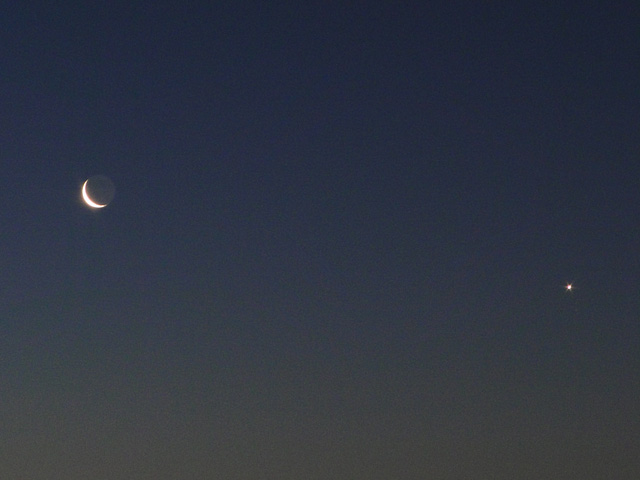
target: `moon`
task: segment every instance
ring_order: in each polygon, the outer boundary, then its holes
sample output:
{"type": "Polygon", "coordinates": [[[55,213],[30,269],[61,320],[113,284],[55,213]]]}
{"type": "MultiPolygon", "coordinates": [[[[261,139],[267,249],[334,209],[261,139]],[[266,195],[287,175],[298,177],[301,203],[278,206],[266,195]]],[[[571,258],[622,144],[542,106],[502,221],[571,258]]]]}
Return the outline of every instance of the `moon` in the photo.
{"type": "Polygon", "coordinates": [[[93,208],[97,209],[106,207],[106,204],[100,204],[93,201],[89,196],[89,195],[86,190],[88,180],[86,180],[83,185],[82,190],[82,195],[84,200],[87,205],[93,208]]]}
{"type": "Polygon", "coordinates": [[[97,175],[87,179],[82,186],[81,192],[82,198],[88,207],[95,209],[101,209],[107,206],[111,201],[113,199],[115,188],[113,184],[109,178],[103,175],[97,175]]]}

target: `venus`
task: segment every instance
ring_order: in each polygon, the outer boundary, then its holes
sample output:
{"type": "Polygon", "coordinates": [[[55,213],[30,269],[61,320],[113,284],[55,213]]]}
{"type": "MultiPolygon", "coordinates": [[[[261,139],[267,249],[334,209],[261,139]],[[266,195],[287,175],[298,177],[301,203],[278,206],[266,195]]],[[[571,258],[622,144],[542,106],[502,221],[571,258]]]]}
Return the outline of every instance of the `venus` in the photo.
{"type": "Polygon", "coordinates": [[[83,183],[81,191],[82,197],[85,203],[90,207],[94,209],[100,209],[105,207],[110,203],[114,196],[115,188],[112,182],[108,177],[101,175],[96,175],[88,179],[83,183]]]}

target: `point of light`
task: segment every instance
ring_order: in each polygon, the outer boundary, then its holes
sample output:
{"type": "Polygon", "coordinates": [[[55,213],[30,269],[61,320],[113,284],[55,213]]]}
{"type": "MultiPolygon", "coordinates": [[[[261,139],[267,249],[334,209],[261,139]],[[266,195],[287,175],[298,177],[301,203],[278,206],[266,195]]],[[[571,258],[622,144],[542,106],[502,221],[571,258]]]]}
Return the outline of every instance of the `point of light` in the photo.
{"type": "Polygon", "coordinates": [[[573,287],[572,284],[568,283],[570,284],[567,284],[565,288],[566,288],[567,291],[572,291],[573,287]]]}

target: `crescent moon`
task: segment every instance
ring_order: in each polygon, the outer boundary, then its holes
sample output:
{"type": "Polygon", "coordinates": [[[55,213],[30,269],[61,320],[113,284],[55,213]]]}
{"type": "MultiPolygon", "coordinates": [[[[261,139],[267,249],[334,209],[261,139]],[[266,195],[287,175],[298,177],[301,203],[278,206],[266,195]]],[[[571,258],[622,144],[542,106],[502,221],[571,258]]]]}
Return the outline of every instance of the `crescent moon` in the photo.
{"type": "Polygon", "coordinates": [[[82,196],[86,204],[91,207],[96,209],[103,208],[107,205],[105,204],[99,204],[95,202],[91,199],[86,191],[86,187],[88,182],[88,180],[86,180],[83,185],[82,190],[82,196]]]}

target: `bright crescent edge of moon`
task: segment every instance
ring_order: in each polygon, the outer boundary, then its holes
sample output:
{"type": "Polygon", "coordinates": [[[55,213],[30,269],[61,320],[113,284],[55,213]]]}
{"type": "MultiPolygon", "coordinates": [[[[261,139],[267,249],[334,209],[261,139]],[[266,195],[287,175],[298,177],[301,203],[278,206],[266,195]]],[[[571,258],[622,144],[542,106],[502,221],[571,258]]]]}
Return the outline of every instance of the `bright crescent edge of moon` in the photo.
{"type": "Polygon", "coordinates": [[[86,191],[86,187],[88,182],[88,180],[86,180],[83,185],[82,190],[82,196],[86,204],[91,207],[97,209],[106,207],[106,204],[99,204],[91,200],[91,199],[86,191]]]}

